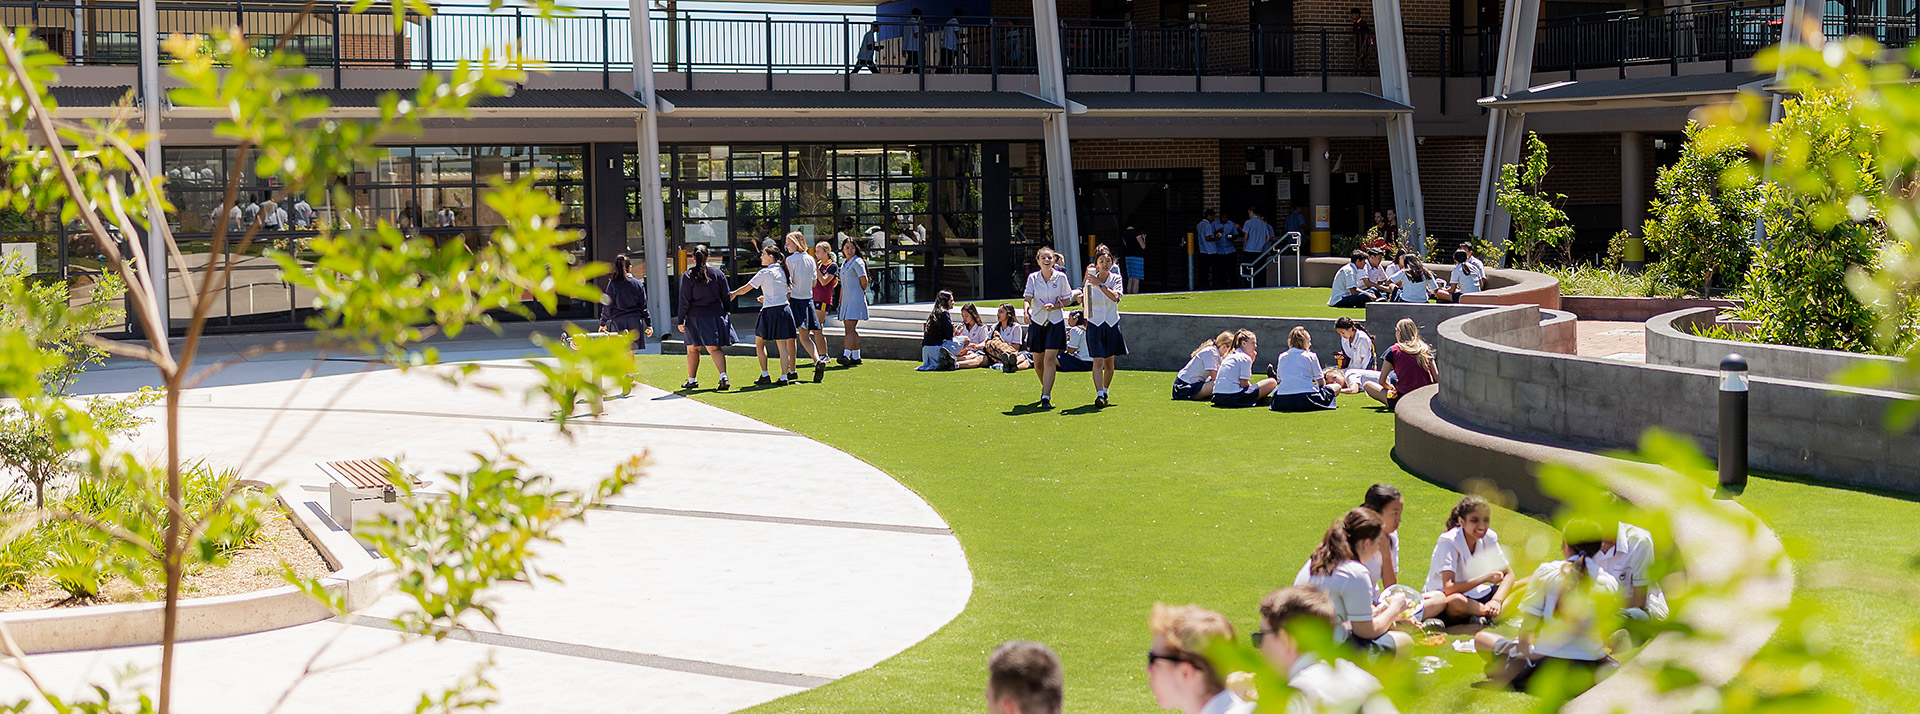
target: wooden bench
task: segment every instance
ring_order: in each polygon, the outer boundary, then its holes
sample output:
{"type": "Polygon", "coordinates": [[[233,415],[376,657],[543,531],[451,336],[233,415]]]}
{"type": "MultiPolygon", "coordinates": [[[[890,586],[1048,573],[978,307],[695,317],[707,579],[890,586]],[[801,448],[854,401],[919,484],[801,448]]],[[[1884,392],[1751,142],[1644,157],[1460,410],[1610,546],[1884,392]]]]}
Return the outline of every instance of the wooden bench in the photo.
{"type": "Polygon", "coordinates": [[[403,512],[401,508],[390,505],[397,503],[399,494],[389,477],[396,472],[415,488],[425,486],[424,481],[401,470],[389,459],[360,459],[324,462],[317,465],[331,480],[329,488],[330,503],[329,514],[336,524],[348,530],[353,529],[356,523],[377,515],[403,512]]]}

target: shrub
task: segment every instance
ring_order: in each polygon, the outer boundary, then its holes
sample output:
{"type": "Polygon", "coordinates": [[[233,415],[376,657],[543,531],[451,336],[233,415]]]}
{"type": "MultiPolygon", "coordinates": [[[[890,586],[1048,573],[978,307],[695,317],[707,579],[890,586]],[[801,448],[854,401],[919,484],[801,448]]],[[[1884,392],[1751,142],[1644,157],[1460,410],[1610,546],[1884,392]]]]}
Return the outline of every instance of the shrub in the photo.
{"type": "Polygon", "coordinates": [[[1759,215],[1760,189],[1751,165],[1746,145],[1724,132],[1712,132],[1696,122],[1689,121],[1678,161],[1660,169],[1656,183],[1657,196],[1650,207],[1651,218],[1643,225],[1647,247],[1659,257],[1648,269],[1673,283],[1697,289],[1699,295],[1706,296],[1715,280],[1735,290],[1743,284],[1753,253],[1751,237],[1759,215]]]}
{"type": "Polygon", "coordinates": [[[1501,166],[1496,203],[1512,217],[1513,229],[1505,255],[1509,258],[1517,258],[1522,265],[1539,265],[1552,251],[1570,248],[1574,233],[1567,216],[1558,206],[1567,198],[1561,194],[1544,192],[1540,186],[1549,170],[1547,147],[1534,132],[1528,132],[1522,163],[1501,166]]]}
{"type": "Polygon", "coordinates": [[[1621,270],[1578,265],[1564,268],[1550,267],[1538,267],[1533,269],[1556,277],[1561,282],[1561,293],[1567,295],[1609,297],[1681,297],[1686,293],[1683,289],[1652,273],[1631,274],[1621,270]]]}

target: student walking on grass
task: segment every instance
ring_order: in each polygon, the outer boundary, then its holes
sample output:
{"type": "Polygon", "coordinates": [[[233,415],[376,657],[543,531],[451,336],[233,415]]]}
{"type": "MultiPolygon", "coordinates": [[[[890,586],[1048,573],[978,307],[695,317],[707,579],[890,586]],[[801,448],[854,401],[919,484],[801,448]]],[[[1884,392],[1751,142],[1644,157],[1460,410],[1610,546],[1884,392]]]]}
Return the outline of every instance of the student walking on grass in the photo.
{"type": "Polygon", "coordinates": [[[762,267],[749,282],[730,293],[734,297],[738,297],[756,288],[760,289],[762,306],[756,327],[755,352],[763,372],[754,384],[786,386],[796,375],[794,354],[796,330],[789,299],[790,276],[781,251],[770,243],[763,246],[760,255],[762,267]],[[776,379],[769,375],[766,346],[771,341],[778,349],[780,376],[776,379]]]}
{"type": "MultiPolygon", "coordinates": [[[[813,360],[813,382],[822,382],[826,363],[818,340],[823,339],[822,326],[812,306],[814,289],[820,277],[818,264],[807,250],[804,234],[794,231],[785,236],[787,274],[792,278],[792,287],[789,299],[791,312],[796,325],[797,340],[813,360]]],[[[788,373],[787,379],[797,381],[798,373],[788,373]]]]}
{"type": "Polygon", "coordinates": [[[1258,340],[1252,331],[1242,329],[1235,332],[1230,351],[1221,360],[1215,378],[1211,402],[1215,407],[1232,408],[1254,407],[1269,396],[1277,386],[1277,380],[1269,378],[1256,383],[1252,381],[1254,363],[1257,358],[1258,340]]]}
{"type": "Polygon", "coordinates": [[[1426,629],[1437,630],[1460,624],[1487,626],[1500,616],[1514,584],[1512,571],[1499,542],[1498,533],[1491,528],[1491,505],[1479,496],[1466,496],[1461,499],[1449,514],[1443,534],[1437,539],[1430,561],[1430,571],[1424,586],[1422,624],[1426,629]]]}
{"type": "Polygon", "coordinates": [[[728,318],[728,306],[731,301],[727,277],[724,272],[707,265],[710,255],[707,244],[695,244],[688,269],[681,277],[678,300],[679,332],[685,337],[688,377],[681,389],[698,389],[699,352],[705,349],[718,373],[718,389],[725,392],[730,386],[723,348],[737,342],[738,338],[728,318]]]}
{"type": "Polygon", "coordinates": [[[1086,329],[1087,355],[1092,363],[1092,373],[1096,394],[1094,403],[1096,407],[1105,407],[1111,404],[1108,391],[1113,379],[1116,357],[1128,354],[1124,338],[1118,325],[1120,315],[1119,306],[1124,290],[1124,279],[1117,269],[1112,252],[1107,245],[1101,244],[1095,248],[1095,261],[1087,269],[1084,281],[1084,300],[1089,325],[1086,329]]]}
{"type": "Polygon", "coordinates": [[[1351,642],[1363,650],[1401,652],[1413,642],[1408,634],[1391,629],[1408,605],[1400,594],[1393,594],[1376,604],[1378,593],[1365,561],[1376,555],[1384,529],[1381,517],[1370,509],[1358,506],[1332,523],[1309,559],[1306,580],[1295,585],[1309,585],[1327,593],[1346,626],[1336,633],[1336,640],[1351,642]]]}
{"type": "Polygon", "coordinates": [[[1050,392],[1053,386],[1060,351],[1066,347],[1065,309],[1075,301],[1075,295],[1067,274],[1056,269],[1058,254],[1051,247],[1043,247],[1035,254],[1039,269],[1028,276],[1023,294],[1028,318],[1027,351],[1032,353],[1041,388],[1038,406],[1043,409],[1052,409],[1050,392]]]}
{"type": "Polygon", "coordinates": [[[857,327],[859,322],[869,318],[865,293],[870,283],[862,251],[863,238],[847,237],[841,244],[844,259],[839,268],[840,300],[839,316],[844,328],[843,351],[840,360],[843,365],[859,365],[862,361],[860,350],[861,343],[857,327]]]}

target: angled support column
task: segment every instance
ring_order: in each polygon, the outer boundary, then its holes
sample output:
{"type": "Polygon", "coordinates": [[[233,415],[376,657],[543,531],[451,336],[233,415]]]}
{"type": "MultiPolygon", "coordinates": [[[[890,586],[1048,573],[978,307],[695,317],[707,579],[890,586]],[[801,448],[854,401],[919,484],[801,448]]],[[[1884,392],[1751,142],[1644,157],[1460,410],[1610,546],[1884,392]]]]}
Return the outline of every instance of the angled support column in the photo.
{"type": "MultiPolygon", "coordinates": [[[[1424,202],[1421,196],[1417,163],[1417,144],[1411,113],[1391,115],[1387,120],[1387,139],[1395,208],[1402,222],[1412,221],[1415,228],[1411,248],[1424,256],[1424,234],[1427,228],[1424,218],[1424,202]]],[[[1408,62],[1406,58],[1405,37],[1399,0],[1373,0],[1378,62],[1382,97],[1412,107],[1408,62]]]]}
{"type": "Polygon", "coordinates": [[[1061,112],[1048,114],[1043,120],[1043,138],[1047,164],[1047,181],[1054,247],[1065,259],[1065,271],[1073,282],[1078,283],[1084,265],[1080,245],[1069,133],[1067,123],[1067,101],[1057,13],[1053,0],[1033,0],[1033,18],[1035,30],[1040,98],[1061,108],[1061,112]]]}
{"type": "MultiPolygon", "coordinates": [[[[1494,201],[1500,166],[1517,162],[1524,131],[1524,113],[1510,109],[1492,108],[1488,120],[1488,130],[1479,183],[1473,235],[1496,246],[1503,246],[1509,235],[1511,218],[1494,201]]],[[[1506,0],[1493,89],[1496,98],[1530,86],[1535,38],[1538,22],[1539,0],[1506,0]]]]}
{"type": "MultiPolygon", "coordinates": [[[[157,0],[138,0],[138,15],[139,67],[142,127],[151,137],[144,151],[144,159],[149,175],[157,177],[163,175],[161,123],[161,111],[164,99],[161,93],[157,9],[157,0]]],[[[142,237],[128,237],[132,240],[144,240],[149,273],[148,277],[153,289],[159,324],[164,328],[171,323],[171,272],[168,268],[168,251],[162,236],[154,231],[147,231],[142,237]]],[[[165,340],[167,335],[147,335],[149,340],[165,340]]],[[[138,320],[128,319],[129,326],[141,324],[138,320]]]]}
{"type": "Polygon", "coordinates": [[[671,314],[673,309],[669,289],[671,257],[667,250],[661,178],[657,167],[659,154],[659,118],[661,102],[656,98],[650,35],[651,4],[645,0],[629,0],[632,47],[634,93],[644,105],[644,113],[639,119],[638,161],[642,192],[643,246],[648,305],[655,318],[655,331],[663,341],[680,316],[671,314]]]}

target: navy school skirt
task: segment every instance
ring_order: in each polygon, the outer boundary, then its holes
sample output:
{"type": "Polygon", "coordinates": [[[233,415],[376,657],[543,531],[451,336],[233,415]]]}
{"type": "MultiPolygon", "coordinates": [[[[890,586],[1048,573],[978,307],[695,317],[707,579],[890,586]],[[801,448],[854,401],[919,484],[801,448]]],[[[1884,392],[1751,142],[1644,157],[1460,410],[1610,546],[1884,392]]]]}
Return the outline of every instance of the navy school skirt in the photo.
{"type": "Polygon", "coordinates": [[[694,317],[686,318],[684,324],[686,345],[690,347],[727,347],[738,341],[738,337],[726,315],[707,317],[694,317]]]}
{"type": "Polygon", "coordinates": [[[792,339],[796,337],[796,326],[788,304],[781,304],[769,307],[765,307],[761,310],[756,327],[756,336],[761,339],[772,341],[777,340],[792,339]]]}

